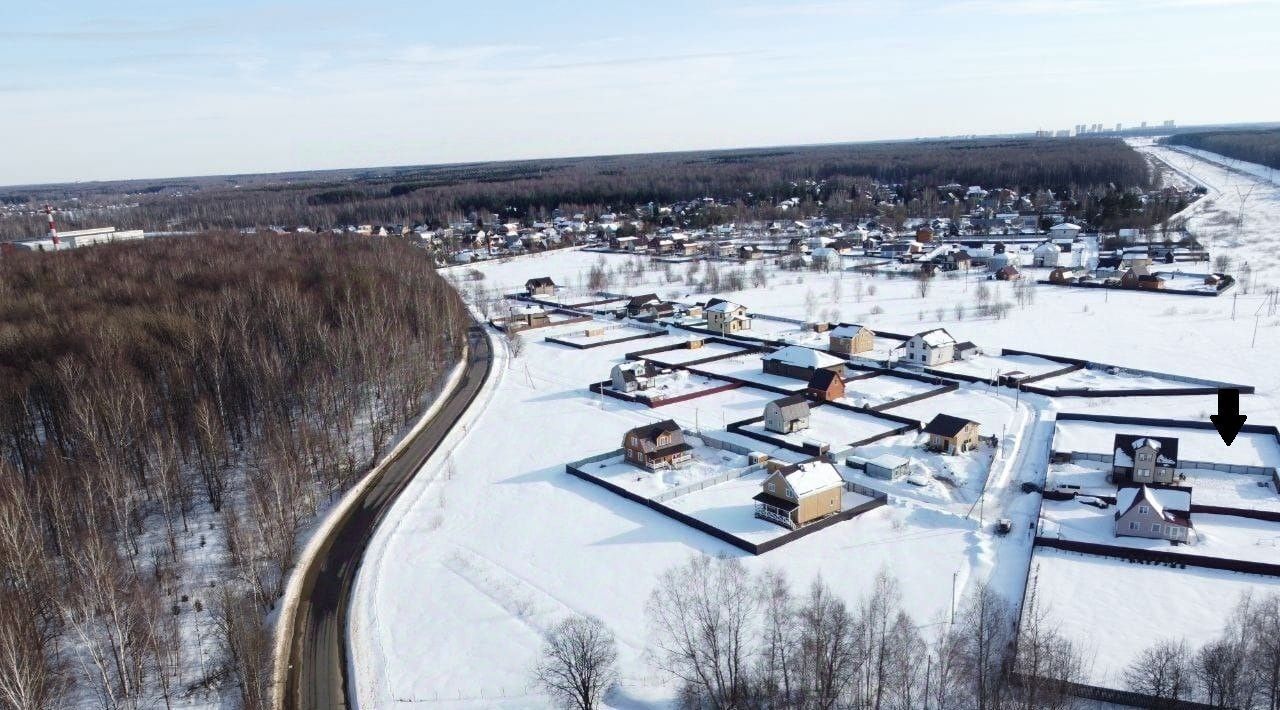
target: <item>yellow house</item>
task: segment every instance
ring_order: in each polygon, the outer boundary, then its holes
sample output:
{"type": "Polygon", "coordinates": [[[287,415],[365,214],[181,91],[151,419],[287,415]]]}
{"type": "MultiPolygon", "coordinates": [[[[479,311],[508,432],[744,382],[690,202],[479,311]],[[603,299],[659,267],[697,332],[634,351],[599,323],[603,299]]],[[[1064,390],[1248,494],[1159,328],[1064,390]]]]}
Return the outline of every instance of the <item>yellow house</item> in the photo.
{"type": "Polygon", "coordinates": [[[768,467],[770,474],[763,483],[761,492],[755,496],[755,516],[791,529],[795,529],[841,512],[844,481],[832,464],[815,460],[799,464],[786,465],[771,461],[768,467]]]}
{"type": "Polygon", "coordinates": [[[929,448],[935,451],[956,455],[976,449],[979,443],[980,429],[979,423],[945,414],[937,414],[923,430],[929,435],[929,448]]]}

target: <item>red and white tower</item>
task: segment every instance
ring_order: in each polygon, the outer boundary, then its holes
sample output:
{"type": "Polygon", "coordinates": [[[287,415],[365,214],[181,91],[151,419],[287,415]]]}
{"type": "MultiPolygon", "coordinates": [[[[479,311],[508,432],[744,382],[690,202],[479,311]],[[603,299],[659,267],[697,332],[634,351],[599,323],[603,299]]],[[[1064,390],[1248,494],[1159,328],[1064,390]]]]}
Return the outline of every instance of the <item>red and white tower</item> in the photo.
{"type": "Polygon", "coordinates": [[[58,236],[52,209],[50,205],[46,204],[45,209],[48,218],[49,236],[52,242],[55,251],[59,249],[60,245],[60,240],[58,236]]]}

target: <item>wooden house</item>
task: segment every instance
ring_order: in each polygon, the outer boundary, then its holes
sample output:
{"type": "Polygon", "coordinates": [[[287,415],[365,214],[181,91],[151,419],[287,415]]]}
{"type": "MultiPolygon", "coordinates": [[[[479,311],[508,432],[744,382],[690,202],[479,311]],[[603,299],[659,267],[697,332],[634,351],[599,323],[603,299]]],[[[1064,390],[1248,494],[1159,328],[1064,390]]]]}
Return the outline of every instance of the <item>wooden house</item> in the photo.
{"type": "Polygon", "coordinates": [[[1124,536],[1167,540],[1175,542],[1191,542],[1194,535],[1194,528],[1190,519],[1191,493],[1189,488],[1154,489],[1144,485],[1137,487],[1128,487],[1119,489],[1116,496],[1117,510],[1115,514],[1114,532],[1117,537],[1124,536]]]}
{"type": "Polygon", "coordinates": [[[1169,484],[1174,482],[1177,478],[1179,440],[1174,437],[1163,437],[1123,434],[1116,434],[1113,441],[1113,477],[1117,480],[1124,480],[1139,484],[1153,483],[1158,484],[1169,484]]]}
{"type": "Polygon", "coordinates": [[[690,459],[692,448],[684,439],[683,430],[671,419],[630,429],[624,436],[623,445],[625,459],[634,465],[653,471],[678,467],[690,459]]]}
{"type": "Polygon", "coordinates": [[[829,334],[829,349],[833,352],[845,355],[851,355],[869,351],[874,348],[875,334],[871,329],[860,325],[842,325],[831,330],[829,334]]]}
{"type": "Polygon", "coordinates": [[[977,422],[945,414],[937,414],[923,430],[929,435],[928,448],[935,451],[956,455],[978,448],[980,427],[977,422]]]}
{"type": "Polygon", "coordinates": [[[808,401],[802,396],[796,394],[767,403],[764,412],[764,426],[769,431],[785,434],[807,429],[809,423],[810,408],[808,401]]]}
{"type": "Polygon", "coordinates": [[[845,396],[845,385],[841,374],[827,369],[816,369],[811,376],[805,389],[806,396],[822,401],[833,401],[845,396]]]}
{"type": "Polygon", "coordinates": [[[808,381],[816,370],[823,369],[842,374],[845,361],[821,351],[797,345],[789,345],[763,357],[763,372],[771,374],[808,381]]]}
{"type": "Polygon", "coordinates": [[[751,329],[751,319],[745,306],[721,299],[712,298],[707,303],[704,309],[708,329],[724,334],[751,329]]]}
{"type": "Polygon", "coordinates": [[[655,293],[647,293],[634,296],[629,299],[626,305],[626,312],[628,316],[633,317],[649,314],[655,306],[661,302],[655,293]]]}
{"type": "Polygon", "coordinates": [[[542,295],[553,295],[557,289],[556,285],[550,277],[537,277],[527,280],[525,286],[527,294],[531,296],[542,295]]]}
{"type": "Polygon", "coordinates": [[[798,464],[771,466],[771,472],[762,485],[762,491],[752,498],[755,502],[755,516],[790,529],[796,529],[841,512],[844,482],[834,465],[816,460],[798,464]]]}

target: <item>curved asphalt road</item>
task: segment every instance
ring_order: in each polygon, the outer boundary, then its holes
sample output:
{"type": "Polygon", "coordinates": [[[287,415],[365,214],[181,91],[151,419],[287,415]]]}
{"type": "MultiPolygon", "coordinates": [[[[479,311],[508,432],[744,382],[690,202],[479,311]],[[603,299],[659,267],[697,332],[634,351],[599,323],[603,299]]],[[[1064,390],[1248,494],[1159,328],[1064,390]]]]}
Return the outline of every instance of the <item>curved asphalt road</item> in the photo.
{"type": "Polygon", "coordinates": [[[348,708],[347,695],[350,689],[347,674],[346,634],[349,598],[361,560],[376,527],[401,492],[434,451],[475,398],[491,371],[492,353],[482,325],[474,325],[468,332],[469,358],[458,386],[432,419],[385,469],[343,520],[339,521],[304,578],[293,635],[289,645],[289,661],[284,698],[284,710],[326,710],[348,708]]]}

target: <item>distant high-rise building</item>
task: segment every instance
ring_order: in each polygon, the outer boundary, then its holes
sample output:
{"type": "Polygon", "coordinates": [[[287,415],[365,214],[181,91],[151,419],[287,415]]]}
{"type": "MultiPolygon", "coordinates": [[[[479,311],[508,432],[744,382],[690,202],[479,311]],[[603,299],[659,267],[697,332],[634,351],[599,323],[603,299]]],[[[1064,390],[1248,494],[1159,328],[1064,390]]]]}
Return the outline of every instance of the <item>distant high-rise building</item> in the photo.
{"type": "Polygon", "coordinates": [[[1176,125],[1174,120],[1165,120],[1162,124],[1164,128],[1172,128],[1176,125]]]}
{"type": "Polygon", "coordinates": [[[1140,125],[1141,128],[1147,128],[1147,121],[1142,121],[1140,125]]]}
{"type": "Polygon", "coordinates": [[[1123,130],[1122,123],[1117,122],[1115,125],[1115,132],[1119,132],[1123,130]]]}

